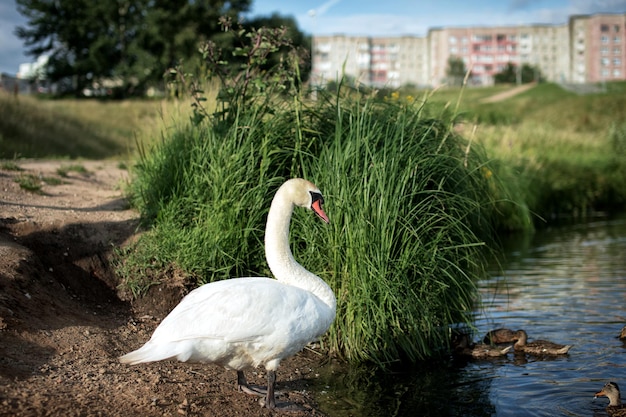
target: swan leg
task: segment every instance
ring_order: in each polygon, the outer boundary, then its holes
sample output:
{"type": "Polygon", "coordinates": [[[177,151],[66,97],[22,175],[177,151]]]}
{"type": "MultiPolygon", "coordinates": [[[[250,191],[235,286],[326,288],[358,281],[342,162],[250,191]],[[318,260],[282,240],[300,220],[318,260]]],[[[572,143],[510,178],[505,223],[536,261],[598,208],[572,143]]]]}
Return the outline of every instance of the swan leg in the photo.
{"type": "Polygon", "coordinates": [[[267,391],[259,387],[249,385],[245,376],[244,372],[238,369],[237,374],[237,390],[241,392],[252,395],[261,396],[265,396],[267,391]]]}
{"type": "Polygon", "coordinates": [[[274,393],[275,387],[276,374],[273,370],[267,372],[267,382],[268,380],[267,389],[266,400],[265,404],[266,408],[270,409],[274,409],[276,407],[275,398],[275,391],[274,393]]]}
{"type": "Polygon", "coordinates": [[[267,395],[259,400],[260,404],[264,407],[271,409],[279,409],[285,411],[303,411],[306,409],[294,403],[288,402],[284,402],[276,403],[275,393],[276,377],[276,371],[267,371],[267,378],[268,384],[267,391],[267,395]]]}

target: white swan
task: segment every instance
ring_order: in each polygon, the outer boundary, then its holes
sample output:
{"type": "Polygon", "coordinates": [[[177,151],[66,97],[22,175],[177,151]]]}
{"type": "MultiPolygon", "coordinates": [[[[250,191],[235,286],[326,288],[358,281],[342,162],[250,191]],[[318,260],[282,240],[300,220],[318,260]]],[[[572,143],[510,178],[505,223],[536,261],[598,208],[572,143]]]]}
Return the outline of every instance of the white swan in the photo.
{"type": "Polygon", "coordinates": [[[278,190],[272,202],[266,225],[265,248],[267,262],[276,279],[266,278],[237,278],[205,284],[189,293],[170,313],[155,330],[150,340],[139,349],[120,357],[122,363],[134,364],[174,358],[184,362],[214,363],[237,371],[239,390],[263,395],[248,385],[243,372],[245,368],[263,365],[267,371],[267,386],[265,404],[267,408],[275,408],[275,373],[281,360],[294,354],[325,333],[335,318],[336,300],[331,288],[321,279],[301,266],[293,257],[289,245],[289,227],[294,205],[311,209],[328,224],[328,218],[322,208],[323,199],[320,191],[314,184],[303,179],[292,179],[285,182],[278,190]]]}

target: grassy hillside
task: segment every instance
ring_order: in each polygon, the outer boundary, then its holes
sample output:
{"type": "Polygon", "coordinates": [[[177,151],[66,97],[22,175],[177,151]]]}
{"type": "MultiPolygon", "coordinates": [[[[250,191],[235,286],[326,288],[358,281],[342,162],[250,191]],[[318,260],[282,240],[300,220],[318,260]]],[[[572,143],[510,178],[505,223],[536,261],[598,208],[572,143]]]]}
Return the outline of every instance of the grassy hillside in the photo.
{"type": "MultiPolygon", "coordinates": [[[[150,141],[159,137],[164,124],[179,108],[176,103],[163,101],[110,101],[65,99],[59,100],[43,99],[27,96],[15,97],[0,90],[0,158],[6,159],[23,158],[87,158],[94,159],[128,157],[134,154],[137,140],[150,141]]],[[[184,103],[184,107],[189,107],[189,103],[184,103]]]]}
{"type": "MultiPolygon", "coordinates": [[[[442,90],[431,95],[427,105],[431,114],[452,116],[457,122],[456,130],[469,139],[484,146],[493,164],[492,173],[510,189],[510,195],[502,198],[510,198],[533,213],[534,223],[540,226],[556,218],[587,215],[595,211],[623,211],[626,207],[626,191],[622,185],[626,179],[626,88],[625,82],[602,85],[595,94],[577,95],[554,84],[541,84],[523,93],[499,102],[485,104],[482,99],[507,87],[496,87],[488,89],[454,89],[442,90]]],[[[517,230],[526,228],[516,215],[504,209],[499,228],[517,230]]]]}

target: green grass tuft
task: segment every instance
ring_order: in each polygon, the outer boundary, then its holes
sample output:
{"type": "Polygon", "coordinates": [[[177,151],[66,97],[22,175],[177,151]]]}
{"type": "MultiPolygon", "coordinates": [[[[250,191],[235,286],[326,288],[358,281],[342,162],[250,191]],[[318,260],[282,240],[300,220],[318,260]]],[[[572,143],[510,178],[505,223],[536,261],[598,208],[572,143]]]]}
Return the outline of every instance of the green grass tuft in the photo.
{"type": "Polygon", "coordinates": [[[18,164],[13,161],[3,161],[0,166],[1,169],[9,171],[21,171],[23,170],[18,164]]]}
{"type": "Polygon", "coordinates": [[[85,175],[89,174],[89,172],[85,167],[84,165],[80,164],[72,164],[68,165],[62,165],[56,170],[57,174],[61,176],[62,177],[67,177],[68,173],[70,172],[74,172],[85,175]]]}
{"type": "Polygon", "coordinates": [[[15,182],[17,182],[21,188],[27,191],[37,193],[42,193],[42,180],[38,176],[31,174],[27,174],[25,175],[21,175],[15,178],[15,182]]]}

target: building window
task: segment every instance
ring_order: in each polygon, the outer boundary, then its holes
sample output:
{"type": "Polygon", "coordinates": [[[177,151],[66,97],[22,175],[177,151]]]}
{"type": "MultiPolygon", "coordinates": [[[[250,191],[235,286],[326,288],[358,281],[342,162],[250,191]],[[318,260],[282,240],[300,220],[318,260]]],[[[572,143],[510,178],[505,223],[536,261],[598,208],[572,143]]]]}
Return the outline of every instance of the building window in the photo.
{"type": "Polygon", "coordinates": [[[614,32],[616,32],[616,33],[620,31],[620,26],[618,25],[614,25],[614,32]]]}
{"type": "Polygon", "coordinates": [[[614,69],[613,72],[613,76],[616,77],[621,77],[621,70],[619,69],[614,69]]]}
{"type": "Polygon", "coordinates": [[[601,64],[601,66],[608,66],[609,64],[609,59],[607,58],[601,58],[600,62],[601,64]]]}
{"type": "Polygon", "coordinates": [[[614,36],[613,41],[616,45],[617,44],[621,43],[621,37],[619,36],[614,36]]]}
{"type": "Polygon", "coordinates": [[[608,32],[609,30],[609,25],[607,24],[602,24],[600,27],[601,32],[608,32]]]}
{"type": "Polygon", "coordinates": [[[601,38],[601,43],[606,44],[607,44],[609,40],[608,36],[604,35],[602,35],[601,38]]]}
{"type": "Polygon", "coordinates": [[[609,48],[605,46],[601,47],[601,54],[604,55],[608,55],[609,53],[609,48]]]}
{"type": "Polygon", "coordinates": [[[613,65],[616,66],[621,66],[621,58],[613,58],[613,65]]]}

